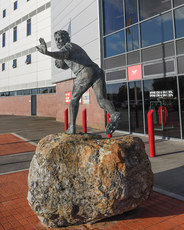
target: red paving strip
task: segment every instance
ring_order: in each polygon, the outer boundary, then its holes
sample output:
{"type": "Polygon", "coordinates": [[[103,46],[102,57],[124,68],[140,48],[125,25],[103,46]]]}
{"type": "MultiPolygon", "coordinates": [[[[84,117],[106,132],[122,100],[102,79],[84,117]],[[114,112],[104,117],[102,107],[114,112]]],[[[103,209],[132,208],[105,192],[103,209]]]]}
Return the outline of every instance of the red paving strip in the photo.
{"type": "MultiPolygon", "coordinates": [[[[150,230],[167,230],[171,229],[176,230],[184,230],[184,202],[175,199],[155,192],[153,192],[151,199],[138,208],[125,214],[107,219],[99,223],[92,225],[85,225],[69,227],[59,229],[66,230],[83,230],[87,229],[96,230],[139,230],[143,229],[150,230]]],[[[27,181],[28,171],[24,171],[0,176],[0,230],[27,230],[31,229],[36,230],[46,229],[41,226],[37,217],[33,212],[29,206],[27,200],[27,181]]]]}
{"type": "Polygon", "coordinates": [[[4,155],[15,154],[19,153],[35,151],[36,147],[30,143],[12,134],[0,134],[0,156],[4,155]]]}

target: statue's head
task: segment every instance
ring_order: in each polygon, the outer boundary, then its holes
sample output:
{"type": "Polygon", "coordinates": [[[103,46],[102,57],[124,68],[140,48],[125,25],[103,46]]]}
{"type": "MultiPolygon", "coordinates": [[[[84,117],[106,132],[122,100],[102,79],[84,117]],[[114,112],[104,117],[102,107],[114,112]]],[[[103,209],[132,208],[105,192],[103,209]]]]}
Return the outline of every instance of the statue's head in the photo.
{"type": "Polygon", "coordinates": [[[54,34],[55,41],[58,49],[60,49],[68,42],[70,42],[70,37],[68,32],[64,30],[58,30],[60,31],[56,31],[54,34]]]}

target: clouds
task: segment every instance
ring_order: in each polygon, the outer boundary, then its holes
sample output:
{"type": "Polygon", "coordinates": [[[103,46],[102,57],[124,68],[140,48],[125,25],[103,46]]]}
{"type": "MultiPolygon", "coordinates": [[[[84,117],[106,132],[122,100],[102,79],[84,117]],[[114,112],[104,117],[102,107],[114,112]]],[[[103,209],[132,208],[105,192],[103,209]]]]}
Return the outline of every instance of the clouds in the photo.
{"type": "Polygon", "coordinates": [[[141,19],[145,19],[152,16],[156,14],[158,14],[164,11],[171,9],[171,0],[153,0],[155,1],[151,0],[140,0],[140,15],[141,19]]]}
{"type": "Polygon", "coordinates": [[[175,10],[175,19],[178,20],[184,20],[184,7],[182,7],[180,8],[175,10]]]}

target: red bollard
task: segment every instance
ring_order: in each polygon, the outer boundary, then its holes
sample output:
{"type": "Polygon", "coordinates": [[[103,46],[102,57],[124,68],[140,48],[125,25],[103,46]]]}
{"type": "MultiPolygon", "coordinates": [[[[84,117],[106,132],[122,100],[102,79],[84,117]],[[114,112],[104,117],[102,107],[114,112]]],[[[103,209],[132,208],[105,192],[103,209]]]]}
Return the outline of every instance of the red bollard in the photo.
{"type": "Polygon", "coordinates": [[[152,109],[147,113],[148,127],[149,143],[149,153],[150,151],[149,156],[151,157],[155,157],[155,143],[154,132],[153,117],[153,109],[152,109]]]}
{"type": "MultiPolygon", "coordinates": [[[[107,117],[107,125],[109,123],[110,117],[109,113],[107,111],[106,119],[107,117]]],[[[107,134],[107,138],[111,138],[112,136],[112,134],[107,134]]]]}
{"type": "Polygon", "coordinates": [[[85,108],[82,113],[82,117],[83,129],[83,133],[87,133],[87,111],[85,108]]]}
{"type": "Polygon", "coordinates": [[[68,110],[67,108],[64,112],[64,116],[65,124],[65,133],[67,131],[68,127],[68,110]]]}

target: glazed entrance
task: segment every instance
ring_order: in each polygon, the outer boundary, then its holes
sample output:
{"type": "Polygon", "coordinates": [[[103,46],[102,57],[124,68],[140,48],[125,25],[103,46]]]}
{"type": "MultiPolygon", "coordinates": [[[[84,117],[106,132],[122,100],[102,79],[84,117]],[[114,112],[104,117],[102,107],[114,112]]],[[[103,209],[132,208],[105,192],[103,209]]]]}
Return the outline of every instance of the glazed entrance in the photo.
{"type": "Polygon", "coordinates": [[[138,133],[148,133],[147,126],[147,114],[151,108],[154,112],[154,122],[155,134],[159,136],[166,137],[181,138],[180,126],[179,109],[178,91],[177,84],[177,77],[169,77],[167,78],[163,78],[146,80],[142,81],[134,81],[122,83],[112,84],[107,84],[107,94],[109,99],[112,100],[116,108],[116,110],[121,112],[121,121],[118,129],[122,131],[126,131],[138,133]]]}
{"type": "MultiPolygon", "coordinates": [[[[145,115],[146,115],[149,110],[153,108],[153,115],[155,131],[155,134],[160,135],[158,136],[169,137],[180,138],[180,128],[179,115],[178,94],[176,77],[169,77],[171,78],[167,78],[148,80],[144,81],[144,91],[145,111],[145,115]]],[[[146,124],[147,126],[147,122],[146,120],[146,124]]],[[[147,115],[146,117],[147,120],[147,115]]]]}

